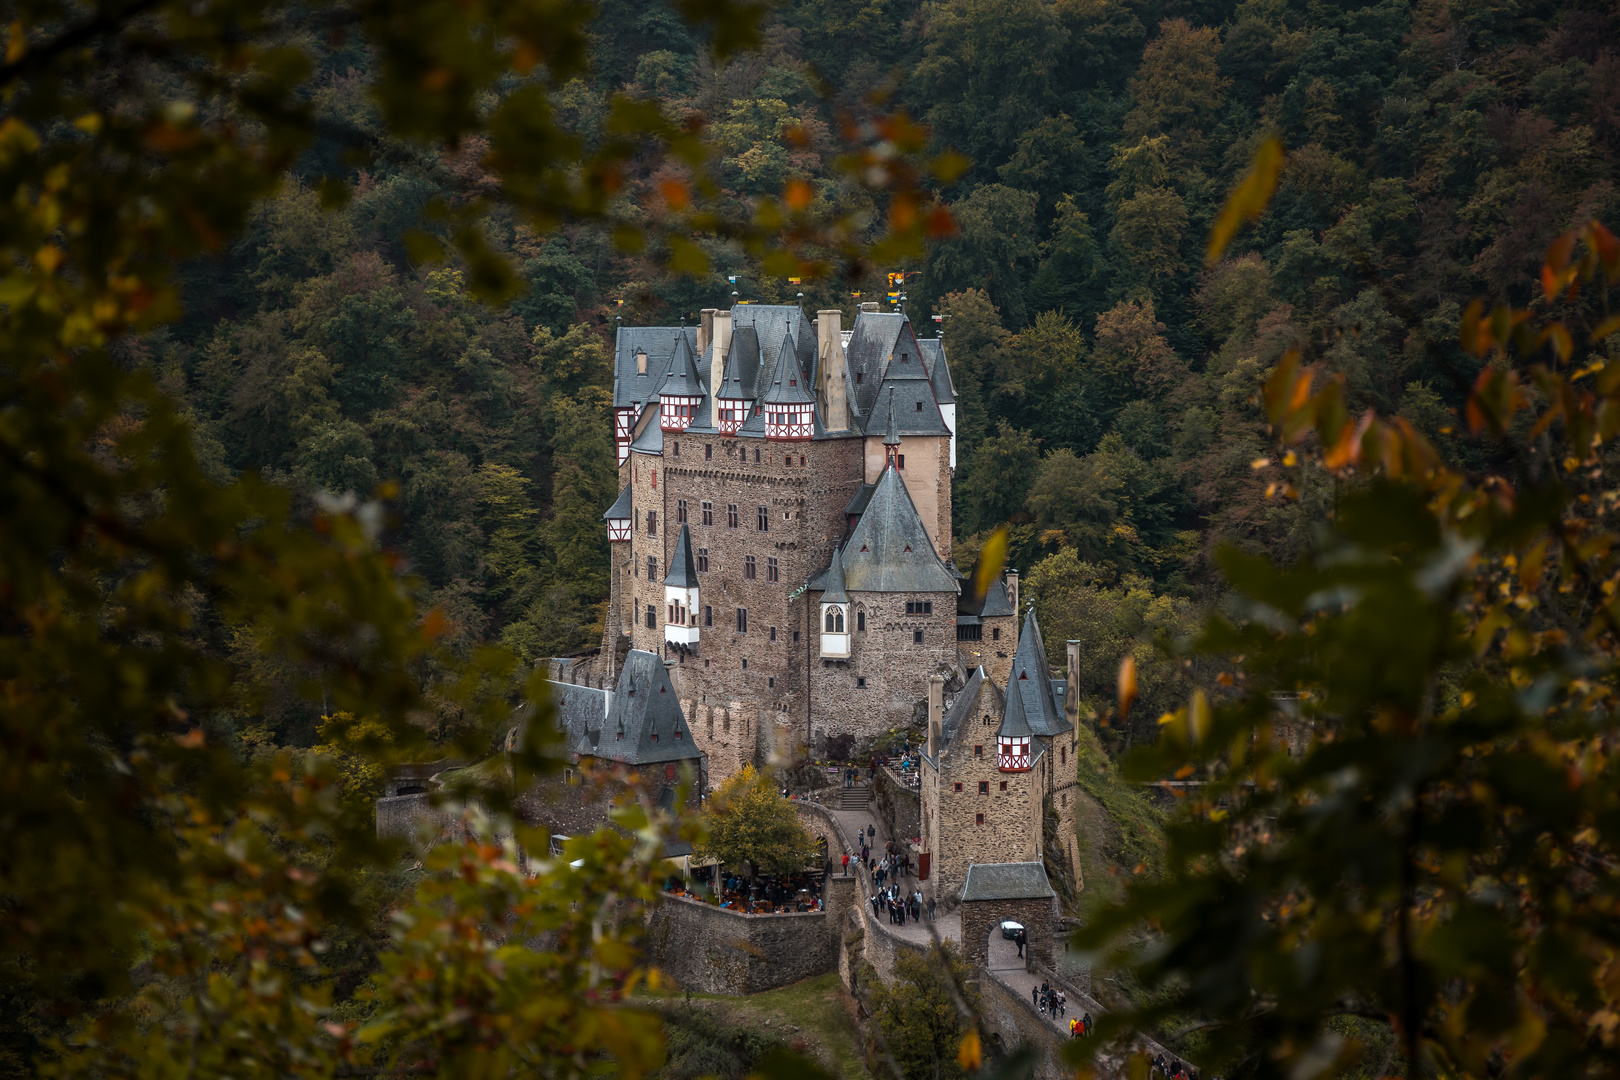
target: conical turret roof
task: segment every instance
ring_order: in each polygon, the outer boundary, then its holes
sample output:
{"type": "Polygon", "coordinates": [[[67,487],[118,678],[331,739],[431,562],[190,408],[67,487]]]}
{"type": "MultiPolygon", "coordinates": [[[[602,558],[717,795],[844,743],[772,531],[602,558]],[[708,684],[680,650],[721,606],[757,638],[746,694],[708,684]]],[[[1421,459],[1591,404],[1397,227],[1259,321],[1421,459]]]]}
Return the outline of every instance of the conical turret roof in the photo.
{"type": "Polygon", "coordinates": [[[898,446],[901,442],[896,423],[893,398],[893,393],[891,389],[887,404],[887,423],[883,442],[885,446],[898,446]]]}
{"type": "Polygon", "coordinates": [[[1027,615],[1014,659],[1008,687],[1009,714],[1013,708],[1011,702],[1016,696],[1025,723],[1038,735],[1050,736],[1072,730],[1058,701],[1046,657],[1044,644],[1033,607],[1027,615]]]}
{"type": "Polygon", "coordinates": [[[660,397],[696,397],[704,394],[705,390],[696,370],[695,354],[687,336],[683,333],[677,337],[667,366],[665,379],[658,392],[660,397]]]}
{"type": "Polygon", "coordinates": [[[792,340],[784,340],[781,345],[771,382],[762,397],[765,404],[807,404],[815,402],[811,393],[794,352],[792,340]]]}
{"type": "Polygon", "coordinates": [[[681,528],[664,583],[665,587],[680,588],[693,588],[699,584],[692,554],[688,526],[683,524],[681,528]]]}
{"type": "Polygon", "coordinates": [[[847,604],[849,599],[845,586],[845,581],[842,563],[843,552],[841,546],[834,549],[829,566],[818,578],[815,584],[824,591],[819,602],[825,604],[847,604]]]}

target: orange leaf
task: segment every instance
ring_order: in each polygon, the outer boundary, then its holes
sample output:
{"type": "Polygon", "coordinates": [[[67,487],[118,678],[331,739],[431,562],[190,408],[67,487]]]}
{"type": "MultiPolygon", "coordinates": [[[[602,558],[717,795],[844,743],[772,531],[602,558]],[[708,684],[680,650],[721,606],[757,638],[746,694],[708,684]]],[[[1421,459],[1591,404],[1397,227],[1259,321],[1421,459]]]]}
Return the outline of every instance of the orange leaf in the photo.
{"type": "Polygon", "coordinates": [[[954,238],[958,233],[958,227],[953,215],[947,207],[942,204],[937,204],[928,214],[924,228],[926,234],[929,238],[942,240],[954,238]]]}
{"type": "Polygon", "coordinates": [[[1591,340],[1595,343],[1620,329],[1620,315],[1610,316],[1602,322],[1592,331],[1591,340]]]}
{"type": "Polygon", "coordinates": [[[814,196],[814,190],[808,182],[802,179],[794,179],[787,183],[784,190],[783,200],[790,209],[796,212],[801,212],[809,206],[814,196]]]}
{"type": "Polygon", "coordinates": [[[1577,235],[1573,229],[1557,237],[1548,247],[1545,265],[1557,271],[1561,271],[1568,266],[1577,235]]]}
{"type": "Polygon", "coordinates": [[[441,608],[433,608],[423,619],[421,630],[423,636],[429,640],[435,640],[443,636],[450,629],[450,623],[441,608]]]}
{"type": "Polygon", "coordinates": [[[690,204],[690,190],[684,181],[672,178],[660,181],[658,187],[660,194],[666,203],[672,210],[681,211],[687,208],[690,204]]]}
{"type": "Polygon", "coordinates": [[[976,1029],[970,1029],[964,1036],[961,1042],[957,1057],[958,1064],[965,1070],[969,1072],[977,1072],[982,1066],[982,1049],[980,1040],[976,1029]]]}
{"type": "Polygon", "coordinates": [[[916,203],[912,198],[903,194],[898,194],[891,200],[890,219],[891,231],[897,233],[904,232],[909,229],[916,223],[918,214],[916,203]]]}
{"type": "Polygon", "coordinates": [[[1137,672],[1134,656],[1126,654],[1121,662],[1118,675],[1118,705],[1122,720],[1126,718],[1132,705],[1138,696],[1137,672]]]}
{"type": "Polygon", "coordinates": [[[187,734],[174,736],[175,742],[180,746],[187,749],[201,749],[205,743],[205,738],[202,729],[194,727],[187,734]]]}
{"type": "Polygon", "coordinates": [[[1286,156],[1280,141],[1274,137],[1265,140],[1257,150],[1250,170],[1230,196],[1212,228],[1206,254],[1206,265],[1213,265],[1219,260],[1244,221],[1255,221],[1261,216],[1275,191],[1286,156]]]}
{"type": "Polygon", "coordinates": [[[1599,222],[1593,221],[1587,225],[1587,239],[1604,267],[1611,277],[1620,274],[1620,243],[1613,234],[1599,222]]]}

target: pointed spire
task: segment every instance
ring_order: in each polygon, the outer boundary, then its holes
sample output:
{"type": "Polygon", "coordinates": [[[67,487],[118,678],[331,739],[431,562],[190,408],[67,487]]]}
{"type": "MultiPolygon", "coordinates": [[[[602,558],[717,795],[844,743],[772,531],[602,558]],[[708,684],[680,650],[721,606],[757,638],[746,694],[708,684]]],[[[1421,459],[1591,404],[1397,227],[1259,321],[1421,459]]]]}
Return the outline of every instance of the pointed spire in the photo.
{"type": "Polygon", "coordinates": [[[794,353],[794,345],[791,338],[784,337],[774,370],[772,382],[769,388],[761,397],[766,404],[809,404],[814,402],[814,397],[806,383],[794,353]]]}
{"type": "Polygon", "coordinates": [[[693,588],[699,585],[691,548],[688,526],[683,524],[680,531],[677,542],[664,583],[665,587],[680,588],[693,588]]]}

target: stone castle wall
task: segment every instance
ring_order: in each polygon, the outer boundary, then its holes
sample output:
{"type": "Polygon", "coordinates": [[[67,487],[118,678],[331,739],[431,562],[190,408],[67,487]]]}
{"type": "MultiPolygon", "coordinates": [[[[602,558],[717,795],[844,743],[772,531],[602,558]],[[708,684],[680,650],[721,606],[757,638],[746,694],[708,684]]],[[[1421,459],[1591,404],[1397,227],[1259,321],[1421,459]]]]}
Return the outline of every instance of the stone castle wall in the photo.
{"type": "Polygon", "coordinates": [[[733,995],[755,994],[837,969],[841,928],[845,923],[854,889],[853,879],[829,879],[826,911],[775,915],[750,915],[684,897],[665,895],[648,910],[645,942],[649,961],[678,986],[700,992],[733,995]]]}
{"type": "Polygon", "coordinates": [[[941,903],[954,907],[971,862],[997,863],[1034,861],[1040,850],[1045,773],[1040,766],[1027,772],[1002,772],[997,766],[995,738],[1000,716],[965,718],[941,760],[939,773],[923,762],[924,849],[932,853],[931,894],[941,903]]]}
{"type": "Polygon", "coordinates": [[[1024,926],[1027,934],[1026,956],[1050,967],[1053,962],[1053,939],[1056,926],[1057,908],[1055,897],[1038,899],[988,900],[963,902],[960,906],[963,950],[969,964],[976,967],[987,963],[989,938],[992,932],[999,933],[999,924],[1005,920],[1013,920],[1024,926]]]}
{"type": "Polygon", "coordinates": [[[849,660],[817,663],[810,674],[813,723],[827,733],[850,732],[864,739],[910,725],[919,702],[926,700],[928,679],[935,672],[956,670],[955,595],[942,593],[892,594],[851,593],[849,660]],[[906,614],[906,602],[932,602],[934,612],[929,615],[906,614]],[[923,633],[922,644],[915,642],[915,631],[923,633]],[[864,614],[866,631],[859,629],[864,614]]]}

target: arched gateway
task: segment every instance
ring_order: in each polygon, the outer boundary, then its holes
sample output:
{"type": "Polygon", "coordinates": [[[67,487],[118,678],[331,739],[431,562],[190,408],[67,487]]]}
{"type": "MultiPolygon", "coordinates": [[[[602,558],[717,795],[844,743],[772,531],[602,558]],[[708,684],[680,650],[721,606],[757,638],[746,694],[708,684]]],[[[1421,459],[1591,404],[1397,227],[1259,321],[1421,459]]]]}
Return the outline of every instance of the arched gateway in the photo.
{"type": "Polygon", "coordinates": [[[1026,955],[1049,965],[1053,962],[1052,942],[1057,916],[1057,898],[1041,862],[1019,863],[976,863],[970,866],[961,893],[962,942],[969,964],[975,966],[987,964],[989,938],[1002,922],[1010,920],[1023,925],[1027,936],[1026,955]]]}

